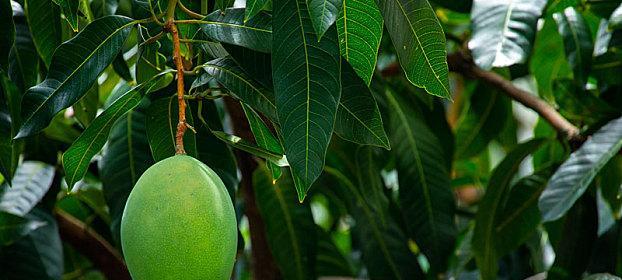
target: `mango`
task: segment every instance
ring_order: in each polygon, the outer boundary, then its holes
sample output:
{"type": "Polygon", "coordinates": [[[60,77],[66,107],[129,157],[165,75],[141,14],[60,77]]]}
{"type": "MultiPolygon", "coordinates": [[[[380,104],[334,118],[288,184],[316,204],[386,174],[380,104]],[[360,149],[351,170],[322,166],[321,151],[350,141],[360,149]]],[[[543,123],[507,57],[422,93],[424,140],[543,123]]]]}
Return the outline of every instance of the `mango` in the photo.
{"type": "Polygon", "coordinates": [[[145,171],[135,185],[128,198],[121,221],[121,241],[122,249],[130,274],[134,280],[174,279],[178,280],[215,279],[230,279],[235,259],[237,244],[237,224],[234,209],[229,195],[221,179],[206,165],[190,156],[177,155],[158,162],[145,171]]]}

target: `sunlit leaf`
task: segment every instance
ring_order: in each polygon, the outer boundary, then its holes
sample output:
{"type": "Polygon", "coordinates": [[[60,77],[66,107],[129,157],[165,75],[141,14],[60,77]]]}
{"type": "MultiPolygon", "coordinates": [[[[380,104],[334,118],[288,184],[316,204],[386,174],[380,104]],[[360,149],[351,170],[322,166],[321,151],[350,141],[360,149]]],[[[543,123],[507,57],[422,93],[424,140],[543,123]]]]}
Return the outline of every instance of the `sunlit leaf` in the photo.
{"type": "Polygon", "coordinates": [[[5,212],[24,217],[40,201],[47,192],[51,185],[54,177],[55,170],[53,166],[41,162],[31,161],[26,161],[19,165],[12,182],[12,186],[0,193],[0,210],[5,212]]]}

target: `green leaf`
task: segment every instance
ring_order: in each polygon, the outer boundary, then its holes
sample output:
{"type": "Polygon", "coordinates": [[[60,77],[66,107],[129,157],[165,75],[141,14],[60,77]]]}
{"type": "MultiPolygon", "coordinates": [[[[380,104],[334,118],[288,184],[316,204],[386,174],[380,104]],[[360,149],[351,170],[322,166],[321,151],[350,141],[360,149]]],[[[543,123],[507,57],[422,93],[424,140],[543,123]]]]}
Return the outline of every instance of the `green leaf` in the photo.
{"type": "Polygon", "coordinates": [[[285,151],[295,177],[299,178],[301,184],[297,185],[298,197],[300,201],[304,199],[309,188],[322,172],[326,151],[331,137],[341,91],[340,82],[340,62],[336,28],[329,29],[321,41],[313,34],[311,22],[308,18],[305,0],[278,0],[274,2],[274,16],[274,49],[272,53],[272,69],[277,112],[283,138],[285,151]]]}
{"type": "Polygon", "coordinates": [[[242,46],[253,50],[270,53],[272,49],[272,17],[266,13],[259,13],[248,21],[244,21],[245,8],[232,8],[224,11],[218,10],[211,13],[204,19],[201,28],[206,36],[214,40],[226,43],[242,46]]]}
{"type": "Polygon", "coordinates": [[[504,67],[526,62],[532,48],[532,43],[536,37],[537,27],[537,22],[540,17],[547,2],[546,0],[523,1],[485,0],[474,0],[471,14],[473,34],[468,46],[472,53],[476,64],[483,69],[488,70],[493,67],[504,67]]]}
{"type": "MultiPolygon", "coordinates": [[[[157,162],[175,155],[176,143],[176,136],[178,121],[178,105],[177,95],[154,100],[147,109],[146,132],[150,147],[155,161],[157,162]]],[[[195,135],[189,130],[183,137],[184,149],[189,156],[197,158],[196,141],[195,135]]],[[[186,110],[186,121],[189,125],[194,126],[194,124],[191,113],[186,110]]]]}
{"type": "Polygon", "coordinates": [[[134,80],[133,79],[132,77],[131,72],[127,63],[123,57],[123,52],[119,52],[119,53],[115,58],[112,63],[113,68],[116,73],[122,78],[126,81],[130,82],[134,80]]]}
{"type": "Polygon", "coordinates": [[[583,278],[583,280],[619,280],[622,278],[606,273],[596,273],[598,274],[593,274],[588,276],[588,277],[583,278]]]}
{"type": "Polygon", "coordinates": [[[448,67],[446,57],[445,37],[441,26],[432,8],[427,0],[376,0],[382,13],[388,31],[394,46],[401,65],[408,80],[417,87],[424,88],[429,94],[446,98],[450,98],[448,75],[448,67]]]}
{"type": "Polygon", "coordinates": [[[3,247],[0,251],[0,270],[4,275],[17,276],[21,279],[61,279],[63,272],[63,248],[59,233],[58,227],[54,218],[48,213],[42,210],[35,208],[26,218],[30,220],[37,220],[46,224],[32,231],[22,238],[7,247],[3,247]]]}
{"type": "Polygon", "coordinates": [[[559,33],[561,34],[563,39],[565,52],[569,63],[574,74],[574,78],[577,83],[583,86],[587,81],[588,76],[591,66],[591,60],[593,49],[593,44],[592,37],[584,19],[574,8],[570,7],[561,12],[553,14],[553,17],[557,24],[559,33]]]}
{"type": "Polygon", "coordinates": [[[554,80],[553,87],[555,100],[559,107],[559,112],[566,118],[573,123],[589,125],[591,126],[610,119],[619,115],[619,109],[611,107],[608,103],[591,92],[583,90],[575,80],[567,79],[554,80]]]}
{"type": "Polygon", "coordinates": [[[12,182],[12,187],[4,189],[0,196],[0,211],[9,213],[23,217],[40,201],[47,192],[51,185],[54,177],[55,170],[53,166],[41,162],[31,161],[26,161],[19,165],[12,182]]]}
{"type": "Polygon", "coordinates": [[[66,176],[65,179],[70,190],[79,180],[83,178],[86,173],[91,160],[103,147],[115,122],[129,111],[139,105],[144,95],[164,86],[171,82],[173,78],[170,70],[153,78],[149,81],[133,88],[124,93],[108,106],[75,141],[63,155],[62,161],[66,176]]]}
{"type": "Polygon", "coordinates": [[[98,75],[108,66],[120,51],[135,22],[129,18],[120,16],[109,16],[94,21],[75,37],[59,46],[55,53],[46,79],[40,84],[28,90],[22,103],[23,112],[29,112],[16,138],[29,136],[43,129],[48,125],[55,114],[79,100],[96,80],[98,75]]]}
{"type": "Polygon", "coordinates": [[[24,6],[32,37],[37,50],[42,59],[47,67],[49,67],[55,50],[61,43],[62,38],[61,19],[58,6],[53,3],[52,0],[26,0],[24,6]]]}
{"type": "Polygon", "coordinates": [[[96,82],[93,85],[81,99],[72,106],[74,116],[83,127],[87,127],[94,120],[96,116],[99,103],[99,86],[96,82]]]}
{"type": "Polygon", "coordinates": [[[468,104],[465,108],[456,128],[456,148],[455,157],[458,159],[465,159],[476,156],[486,149],[489,143],[501,133],[507,122],[505,121],[511,113],[511,101],[498,91],[491,88],[488,85],[480,84],[471,93],[470,99],[468,104]]]}
{"type": "Polygon", "coordinates": [[[92,11],[96,18],[98,18],[109,15],[114,15],[119,5],[118,0],[92,0],[90,6],[92,11]]]}
{"type": "Polygon", "coordinates": [[[201,66],[208,74],[215,78],[229,90],[231,91],[234,97],[256,109],[268,117],[273,120],[277,120],[276,112],[276,108],[274,100],[274,94],[256,82],[249,76],[230,58],[219,58],[206,63],[201,66]]]}
{"type": "Polygon", "coordinates": [[[224,132],[220,131],[212,131],[213,135],[225,143],[233,147],[259,157],[270,161],[278,166],[287,166],[289,165],[286,158],[281,154],[274,152],[258,146],[250,142],[235,135],[228,134],[224,132]]]}
{"type": "Polygon", "coordinates": [[[622,147],[622,117],[609,122],[590,137],[577,151],[573,152],[570,156],[557,170],[550,180],[539,201],[539,208],[542,213],[543,221],[551,221],[556,220],[563,216],[572,206],[575,202],[585,191],[597,174],[603,167],[622,147]]]}
{"type": "Polygon", "coordinates": [[[448,257],[453,249],[456,232],[454,221],[454,202],[451,190],[449,172],[446,167],[445,152],[437,137],[427,125],[422,114],[407,102],[392,92],[386,90],[386,95],[390,113],[390,135],[393,146],[392,152],[396,157],[399,182],[399,197],[402,210],[409,232],[409,236],[414,239],[430,262],[433,271],[437,272],[444,271],[448,257]]]}
{"type": "Polygon", "coordinates": [[[4,26],[0,30],[0,67],[3,71],[7,71],[8,67],[8,58],[10,50],[15,40],[15,27],[13,19],[13,12],[11,2],[11,0],[0,0],[0,22],[2,22],[4,26]]]}
{"type": "Polygon", "coordinates": [[[325,231],[320,227],[316,225],[317,249],[316,259],[315,261],[316,273],[318,277],[323,276],[354,276],[353,269],[351,265],[344,255],[341,253],[328,232],[325,231]]]}
{"type": "Polygon", "coordinates": [[[339,104],[334,129],[336,134],[345,139],[359,144],[379,146],[390,150],[390,144],[383,127],[382,119],[376,102],[369,88],[365,85],[363,80],[358,76],[347,62],[342,61],[342,93],[339,104]]]}
{"type": "Polygon", "coordinates": [[[343,0],[305,0],[308,7],[309,14],[313,27],[318,38],[320,40],[326,31],[332,26],[336,19],[341,9],[341,5],[343,0]]]}
{"type": "Polygon", "coordinates": [[[530,71],[535,77],[538,87],[538,94],[546,100],[552,100],[553,96],[553,81],[558,78],[569,78],[572,72],[566,58],[564,51],[562,38],[558,32],[554,21],[551,17],[547,17],[541,29],[536,36],[532,57],[529,63],[530,71]]]}
{"type": "Polygon", "coordinates": [[[217,9],[224,10],[233,6],[235,1],[236,0],[215,0],[215,4],[217,9]]]}
{"type": "Polygon", "coordinates": [[[377,55],[383,31],[383,19],[378,8],[373,0],[342,0],[339,16],[336,23],[337,27],[341,54],[352,66],[358,75],[364,80],[366,85],[370,84],[376,65],[377,59],[377,55]]]}
{"type": "Polygon", "coordinates": [[[473,4],[473,0],[457,0],[459,1],[453,0],[432,0],[434,3],[452,10],[463,13],[469,13],[472,9],[473,4]]]}
{"type": "MultiPolygon", "coordinates": [[[[32,231],[45,225],[45,223],[40,221],[34,220],[30,220],[10,213],[4,212],[0,212],[0,246],[5,246],[10,244],[31,232],[32,231]]],[[[8,188],[8,185],[1,185],[4,187],[8,188]]]]}
{"type": "Polygon", "coordinates": [[[497,261],[500,256],[497,255],[496,248],[495,222],[500,220],[504,205],[508,197],[509,185],[524,158],[537,150],[545,141],[541,139],[535,139],[528,142],[521,144],[511,151],[495,169],[492,174],[484,196],[478,207],[478,211],[475,218],[475,225],[472,242],[473,250],[478,268],[479,268],[482,279],[497,279],[497,273],[498,265],[497,261]]]}
{"type": "Polygon", "coordinates": [[[108,138],[108,147],[105,151],[99,165],[105,198],[110,210],[110,215],[112,219],[111,227],[112,235],[115,241],[119,241],[119,234],[121,217],[128,196],[136,182],[145,170],[153,164],[153,160],[146,135],[146,131],[145,126],[146,118],[144,110],[147,106],[146,99],[143,99],[143,103],[136,108],[131,110],[124,116],[119,119],[114,125],[108,138]]]}
{"type": "MultiPolygon", "coordinates": [[[[258,146],[272,152],[283,155],[283,148],[279,140],[274,136],[270,130],[262,120],[260,116],[251,108],[246,105],[241,104],[245,114],[249,123],[250,128],[254,136],[256,142],[258,146]]],[[[271,171],[273,180],[278,180],[282,174],[282,170],[279,166],[272,162],[268,162],[267,166],[271,171]]]]}
{"type": "Polygon", "coordinates": [[[9,106],[13,99],[21,97],[21,95],[15,86],[4,74],[0,73],[0,174],[5,180],[10,182],[12,179],[19,160],[21,146],[20,141],[12,139],[16,128],[17,122],[11,117],[19,114],[19,112],[14,112],[16,108],[19,110],[18,106],[11,108],[9,106]],[[6,99],[7,103],[4,102],[6,99]]]}
{"type": "MultiPolygon", "coordinates": [[[[25,22],[16,22],[15,27],[15,42],[9,54],[9,62],[8,75],[15,84],[21,93],[25,92],[29,88],[37,83],[39,71],[39,58],[31,37],[29,28],[25,22]]],[[[23,17],[16,17],[17,18],[23,19],[23,17]]]]}
{"type": "Polygon", "coordinates": [[[245,22],[252,18],[260,12],[261,12],[262,8],[265,7],[269,0],[248,0],[246,4],[244,20],[245,22]]]}
{"type": "Polygon", "coordinates": [[[285,279],[314,279],[313,265],[315,254],[315,227],[309,203],[298,203],[297,196],[291,177],[287,175],[273,185],[270,171],[261,163],[253,175],[253,182],[258,208],[266,227],[267,237],[272,253],[285,279]]]}
{"type": "MultiPolygon", "coordinates": [[[[157,41],[153,43],[140,46],[137,58],[135,74],[137,83],[142,83],[148,81],[150,78],[164,70],[166,67],[166,57],[159,52],[161,43],[157,41]]],[[[141,43],[148,38],[149,33],[141,26],[141,28],[138,28],[139,32],[139,39],[141,43]]]]}
{"type": "Polygon", "coordinates": [[[79,19],[78,12],[80,3],[79,0],[51,0],[55,3],[60,6],[61,10],[65,17],[65,18],[75,33],[78,31],[78,17],[79,19]]]}
{"type": "MultiPolygon", "coordinates": [[[[369,185],[355,185],[347,176],[337,169],[327,166],[324,171],[336,180],[340,188],[330,188],[336,192],[340,192],[339,196],[346,202],[350,213],[356,221],[354,232],[362,245],[363,260],[368,270],[370,279],[396,279],[400,280],[411,279],[424,279],[423,274],[418,266],[416,258],[408,248],[408,239],[395,221],[388,214],[388,202],[385,197],[364,196],[363,191],[368,187],[374,188],[381,192],[382,185],[375,184],[369,185]]],[[[370,176],[377,175],[377,170],[372,169],[370,176]]]]}
{"type": "Polygon", "coordinates": [[[617,7],[611,15],[609,19],[609,29],[620,29],[622,26],[622,4],[619,4],[621,5],[617,7]]]}

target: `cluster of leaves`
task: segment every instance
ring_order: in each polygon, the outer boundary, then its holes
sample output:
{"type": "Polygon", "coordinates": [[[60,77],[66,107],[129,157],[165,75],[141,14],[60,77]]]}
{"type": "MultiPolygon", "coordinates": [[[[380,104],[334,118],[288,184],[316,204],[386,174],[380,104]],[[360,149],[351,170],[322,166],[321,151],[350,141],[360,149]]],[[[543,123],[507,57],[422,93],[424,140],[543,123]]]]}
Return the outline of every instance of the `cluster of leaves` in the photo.
{"type": "MultiPolygon", "coordinates": [[[[60,213],[71,215],[99,234],[103,241],[119,247],[119,224],[127,196],[142,173],[155,162],[174,155],[178,108],[174,78],[186,76],[187,122],[197,130],[184,134],[185,151],[214,169],[223,180],[236,204],[241,236],[235,279],[248,279],[252,269],[250,236],[245,209],[257,204],[273,259],[283,279],[313,279],[324,276],[388,279],[460,278],[519,279],[546,272],[549,279],[577,279],[592,273],[622,274],[622,117],[622,8],[620,1],[564,0],[431,0],[247,0],[245,9],[229,0],[204,1],[176,0],[0,0],[0,267],[0,279],[101,279],[105,275],[77,248],[62,242],[55,218],[60,213]],[[547,101],[586,136],[586,143],[570,143],[542,118],[531,116],[500,89],[466,75],[448,75],[447,52],[470,53],[478,71],[493,71],[547,101]],[[162,24],[173,17],[179,31],[186,75],[173,71],[173,43],[162,24]],[[251,156],[259,163],[251,178],[239,178],[239,169],[247,168],[233,157],[232,149],[251,156]],[[243,197],[239,188],[240,180],[251,181],[255,197],[243,197]],[[249,127],[253,139],[238,137],[240,127],[249,127]]],[[[594,274],[589,279],[620,279],[607,274],[594,274]]]]}

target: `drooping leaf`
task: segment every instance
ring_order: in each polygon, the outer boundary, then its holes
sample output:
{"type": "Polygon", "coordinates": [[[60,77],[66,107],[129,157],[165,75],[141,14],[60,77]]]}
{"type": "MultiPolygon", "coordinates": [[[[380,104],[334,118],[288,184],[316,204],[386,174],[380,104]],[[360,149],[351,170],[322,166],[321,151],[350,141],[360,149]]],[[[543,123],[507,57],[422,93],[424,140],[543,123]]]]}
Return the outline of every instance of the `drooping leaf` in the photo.
{"type": "Polygon", "coordinates": [[[119,52],[134,23],[130,18],[119,16],[109,16],[94,21],[75,37],[59,46],[54,54],[47,77],[42,83],[29,89],[22,102],[23,112],[28,112],[24,119],[21,129],[16,137],[20,138],[34,134],[47,126],[55,114],[76,102],[91,86],[101,72],[109,65],[119,52]]]}
{"type": "Polygon", "coordinates": [[[266,226],[267,238],[273,255],[285,279],[314,279],[315,243],[315,227],[309,203],[298,203],[297,195],[290,175],[284,175],[282,179],[273,184],[271,173],[262,163],[253,175],[253,182],[258,208],[266,226]]]}
{"type": "Polygon", "coordinates": [[[112,219],[111,227],[112,235],[115,241],[119,242],[120,224],[121,218],[124,207],[130,192],[137,181],[144,171],[153,164],[153,160],[146,135],[145,123],[146,119],[145,113],[145,109],[147,105],[144,98],[143,101],[137,108],[131,110],[114,124],[108,138],[108,147],[104,153],[100,165],[100,175],[102,180],[104,195],[110,210],[110,215],[112,219]]]}
{"type": "Polygon", "coordinates": [[[446,166],[445,151],[441,146],[439,140],[423,120],[423,116],[406,101],[390,91],[386,91],[387,102],[389,106],[390,116],[389,134],[392,142],[392,152],[396,157],[399,182],[400,201],[409,232],[409,237],[413,238],[430,262],[433,271],[438,272],[443,271],[454,244],[454,240],[456,233],[454,222],[454,202],[451,190],[449,172],[446,166]]]}
{"type": "Polygon", "coordinates": [[[524,158],[532,153],[546,141],[539,139],[535,139],[518,146],[508,154],[500,164],[495,169],[492,174],[484,196],[478,207],[478,211],[475,220],[475,226],[473,234],[472,245],[477,265],[482,279],[496,279],[498,267],[498,256],[496,250],[497,237],[495,234],[495,222],[500,220],[503,209],[508,197],[509,185],[524,158]]]}
{"type": "Polygon", "coordinates": [[[569,7],[558,13],[553,14],[553,17],[557,24],[559,33],[562,35],[566,55],[574,76],[575,81],[581,85],[585,85],[591,66],[591,60],[593,49],[593,43],[589,28],[588,28],[584,19],[573,7],[569,7]]]}
{"type": "MultiPolygon", "coordinates": [[[[142,83],[148,81],[152,77],[166,68],[166,57],[159,52],[161,45],[159,41],[153,43],[140,46],[138,52],[135,70],[136,80],[137,83],[142,83]]],[[[149,32],[144,28],[138,28],[139,32],[139,39],[141,43],[149,37],[149,32]]]]}
{"type": "Polygon", "coordinates": [[[286,159],[283,155],[266,149],[258,146],[253,143],[238,136],[230,134],[220,131],[212,131],[212,133],[215,137],[232,147],[246,152],[261,158],[263,158],[273,163],[278,166],[287,166],[289,165],[286,159]]]}
{"type": "MultiPolygon", "coordinates": [[[[279,154],[283,154],[283,148],[279,140],[274,136],[270,130],[255,111],[247,105],[241,104],[245,114],[249,123],[250,128],[254,136],[256,142],[258,146],[272,152],[279,154]]],[[[273,180],[278,180],[282,174],[281,168],[273,162],[267,162],[267,166],[270,170],[272,174],[273,180]]]]}
{"type": "Polygon", "coordinates": [[[12,82],[4,75],[0,72],[0,156],[0,174],[5,180],[9,182],[12,180],[19,158],[19,150],[20,146],[17,140],[12,139],[14,134],[16,123],[12,118],[12,115],[18,115],[20,112],[11,112],[7,103],[11,102],[11,98],[19,97],[20,94],[12,82]],[[10,101],[5,103],[5,100],[10,101]]]}
{"type": "Polygon", "coordinates": [[[238,99],[264,114],[272,120],[277,120],[276,108],[274,100],[274,94],[256,82],[248,75],[230,58],[219,58],[203,64],[202,67],[208,74],[215,78],[229,90],[238,99]]]}
{"type": "Polygon", "coordinates": [[[167,71],[153,78],[149,81],[133,88],[119,97],[102,112],[78,138],[63,155],[62,161],[66,176],[65,179],[70,190],[79,180],[84,177],[92,158],[102,149],[115,122],[129,111],[139,105],[143,96],[166,85],[172,81],[172,76],[171,71],[167,71]]]}
{"type": "Polygon", "coordinates": [[[26,0],[24,6],[33,41],[39,54],[47,67],[50,66],[54,51],[61,43],[62,38],[61,21],[59,7],[53,3],[53,0],[26,0]]]}
{"type": "Polygon", "coordinates": [[[339,250],[331,238],[329,234],[320,227],[316,225],[317,249],[315,264],[316,266],[316,273],[318,277],[325,276],[329,277],[340,276],[353,276],[353,270],[351,265],[339,250]]]}
{"type": "Polygon", "coordinates": [[[341,9],[341,5],[343,0],[307,0],[306,3],[308,8],[309,14],[313,27],[318,38],[320,40],[326,31],[332,26],[336,19],[341,9]]]}
{"type": "Polygon", "coordinates": [[[223,46],[237,64],[248,74],[267,89],[273,89],[273,83],[271,67],[271,55],[269,54],[255,51],[242,47],[228,44],[224,44],[223,46]]]}
{"type": "MultiPolygon", "coordinates": [[[[6,212],[0,212],[0,233],[0,246],[6,246],[12,243],[36,229],[41,227],[45,225],[45,222],[34,220],[29,219],[6,212]]],[[[8,185],[1,185],[4,187],[8,187],[8,185]]]]}
{"type": "Polygon", "coordinates": [[[65,17],[65,18],[75,33],[78,31],[78,17],[79,19],[78,12],[80,3],[79,0],[51,0],[55,3],[60,6],[61,10],[65,17]]]}
{"type": "Polygon", "coordinates": [[[450,98],[448,74],[448,68],[446,56],[445,36],[434,11],[427,0],[377,0],[378,4],[401,65],[408,80],[417,87],[424,88],[429,94],[446,98],[450,98]]]}
{"type": "MultiPolygon", "coordinates": [[[[146,132],[150,147],[155,161],[159,161],[175,155],[176,143],[176,136],[178,121],[178,106],[177,95],[157,99],[152,102],[147,109],[146,132]]],[[[194,134],[189,131],[183,137],[184,148],[188,156],[197,157],[196,143],[196,139],[194,134]]],[[[186,114],[186,121],[189,125],[194,126],[194,122],[191,114],[187,109],[186,114]]]]}
{"type": "Polygon", "coordinates": [[[87,127],[94,120],[96,116],[99,103],[99,84],[94,83],[92,87],[88,90],[86,94],[75,103],[72,107],[74,116],[83,127],[87,127]]]}
{"type": "Polygon", "coordinates": [[[622,147],[622,117],[611,121],[601,128],[595,133],[559,167],[548,183],[539,200],[539,208],[542,213],[543,221],[551,221],[556,220],[563,216],[572,206],[575,202],[585,191],[596,175],[605,165],[622,147]]]}
{"type": "Polygon", "coordinates": [[[265,7],[269,0],[248,0],[246,4],[245,12],[244,21],[249,21],[247,20],[251,19],[260,12],[261,12],[262,8],[265,7]]]}
{"type": "Polygon", "coordinates": [[[312,30],[312,23],[307,17],[307,9],[305,0],[276,0],[274,4],[274,48],[272,54],[272,69],[277,112],[283,138],[285,151],[295,177],[299,178],[301,185],[297,185],[299,200],[303,200],[309,188],[322,172],[326,151],[331,137],[341,91],[340,80],[340,59],[336,27],[330,28],[319,42],[312,30]]]}
{"type": "Polygon", "coordinates": [[[23,217],[41,200],[51,186],[55,170],[53,166],[41,162],[31,161],[26,161],[18,166],[10,188],[6,188],[0,195],[0,211],[6,212],[23,217]]]}
{"type": "Polygon", "coordinates": [[[13,45],[15,38],[15,27],[13,19],[13,12],[11,4],[11,0],[0,0],[0,22],[2,22],[4,26],[0,30],[0,67],[3,71],[7,71],[8,67],[8,58],[10,50],[13,45]]]}
{"type": "Polygon", "coordinates": [[[345,139],[353,142],[365,145],[373,145],[390,149],[390,144],[383,127],[381,115],[375,100],[369,88],[365,85],[363,80],[358,76],[347,62],[343,61],[341,70],[342,72],[342,93],[339,104],[334,129],[336,134],[345,139]]]}
{"type": "Polygon", "coordinates": [[[112,63],[113,68],[116,73],[122,78],[126,81],[130,82],[133,81],[132,75],[128,65],[123,56],[123,52],[120,52],[115,58],[112,63]]]}
{"type": "Polygon", "coordinates": [[[248,21],[244,21],[245,9],[241,8],[232,8],[223,11],[219,10],[213,12],[204,19],[205,23],[200,25],[206,37],[222,42],[241,46],[258,51],[271,53],[272,45],[272,17],[266,13],[259,13],[248,21]]]}
{"type": "Polygon", "coordinates": [[[336,23],[337,27],[341,54],[345,60],[350,63],[358,75],[362,78],[366,85],[370,84],[373,73],[376,67],[377,55],[383,31],[383,19],[378,8],[373,0],[342,0],[339,16],[336,23]]]}
{"type": "Polygon", "coordinates": [[[500,92],[482,84],[477,86],[471,94],[470,99],[460,119],[456,128],[456,146],[455,157],[458,159],[466,159],[477,155],[486,149],[489,143],[501,133],[506,124],[507,118],[511,111],[511,101],[500,92]]]}
{"type": "Polygon", "coordinates": [[[525,62],[531,52],[533,42],[536,36],[537,28],[537,22],[540,17],[547,2],[546,0],[521,1],[489,0],[474,0],[471,14],[473,34],[468,46],[472,53],[476,64],[480,67],[487,70],[493,67],[504,67],[525,62]]]}
{"type": "MultiPolygon", "coordinates": [[[[388,204],[386,199],[363,196],[363,190],[369,186],[360,186],[355,184],[339,170],[326,166],[326,173],[335,178],[340,186],[336,189],[349,208],[349,212],[357,222],[354,229],[357,238],[361,241],[364,261],[368,270],[371,279],[397,279],[402,280],[415,278],[420,279],[424,278],[423,274],[416,262],[416,258],[408,248],[408,239],[393,219],[388,214],[388,204]],[[385,223],[381,222],[380,216],[384,216],[385,223]],[[375,212],[380,208],[382,212],[375,212]]],[[[370,185],[374,188],[383,187],[378,185],[370,185]]]]}

